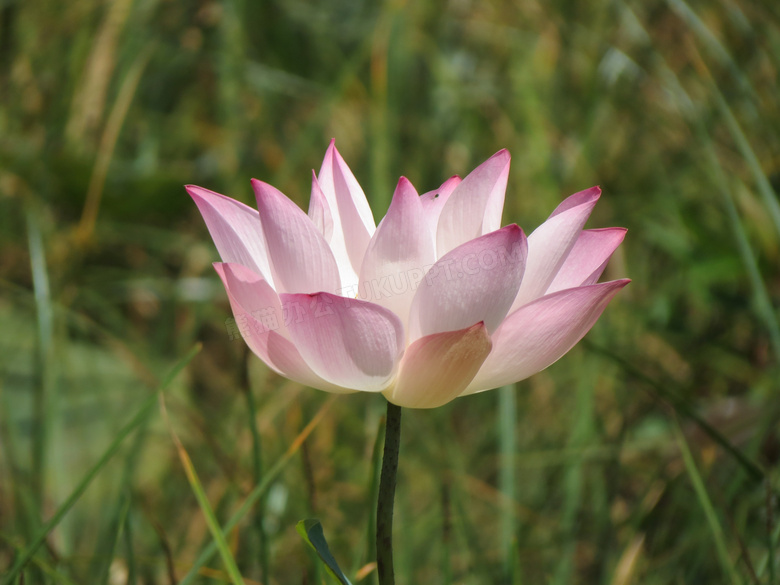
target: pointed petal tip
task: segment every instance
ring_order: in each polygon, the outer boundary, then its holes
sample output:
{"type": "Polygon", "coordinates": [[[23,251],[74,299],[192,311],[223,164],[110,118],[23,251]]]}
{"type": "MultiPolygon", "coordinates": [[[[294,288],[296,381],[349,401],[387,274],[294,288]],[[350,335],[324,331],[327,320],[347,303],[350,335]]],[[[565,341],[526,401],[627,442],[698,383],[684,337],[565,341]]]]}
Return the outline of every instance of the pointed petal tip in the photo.
{"type": "Polygon", "coordinates": [[[601,190],[599,186],[595,186],[585,190],[574,193],[563,200],[550,215],[549,219],[573,208],[585,206],[591,209],[595,206],[601,195],[601,190]]]}
{"type": "Polygon", "coordinates": [[[263,181],[253,178],[250,181],[250,182],[256,198],[259,201],[261,197],[264,197],[276,190],[272,185],[263,181]]]}
{"type": "Polygon", "coordinates": [[[524,233],[522,229],[518,224],[514,223],[513,224],[509,224],[499,229],[504,230],[505,230],[512,233],[514,235],[520,233],[524,234],[524,233]]]}
{"type": "MultiPolygon", "coordinates": [[[[601,287],[606,293],[611,300],[616,294],[630,283],[632,279],[624,278],[620,279],[587,285],[579,288],[587,288],[588,286],[597,287],[601,287]]],[[[554,295],[558,293],[550,293],[554,295]]]]}
{"type": "Polygon", "coordinates": [[[491,168],[500,167],[502,172],[507,172],[511,162],[511,155],[507,149],[501,149],[475,168],[474,170],[486,168],[491,168]]]}
{"type": "MultiPolygon", "coordinates": [[[[633,281],[629,278],[623,278],[614,280],[585,285],[578,287],[574,287],[574,288],[584,290],[590,287],[595,287],[604,290],[610,289],[615,294],[627,285],[633,281]]],[[[564,290],[551,293],[545,296],[551,296],[559,294],[563,294],[567,291],[564,290]]],[[[568,289],[571,290],[575,289],[568,289]]]]}
{"type": "Polygon", "coordinates": [[[604,230],[608,230],[613,232],[617,234],[619,234],[619,240],[618,245],[623,242],[628,231],[628,229],[623,227],[615,227],[613,228],[603,228],[604,230]]]}
{"type": "Polygon", "coordinates": [[[602,194],[602,190],[600,186],[596,185],[579,193],[582,196],[583,202],[588,201],[598,200],[602,194]]]}
{"type": "Polygon", "coordinates": [[[287,198],[280,190],[276,188],[271,184],[264,181],[252,178],[250,182],[253,190],[257,200],[262,196],[267,196],[270,194],[279,194],[287,198]]]}
{"type": "Polygon", "coordinates": [[[184,186],[188,194],[194,199],[199,200],[203,200],[205,197],[205,195],[220,195],[220,194],[196,185],[192,184],[188,184],[184,186]]]}
{"type": "Polygon", "coordinates": [[[395,190],[394,197],[399,196],[410,196],[419,197],[418,193],[416,189],[409,179],[402,175],[399,179],[395,190]]]}

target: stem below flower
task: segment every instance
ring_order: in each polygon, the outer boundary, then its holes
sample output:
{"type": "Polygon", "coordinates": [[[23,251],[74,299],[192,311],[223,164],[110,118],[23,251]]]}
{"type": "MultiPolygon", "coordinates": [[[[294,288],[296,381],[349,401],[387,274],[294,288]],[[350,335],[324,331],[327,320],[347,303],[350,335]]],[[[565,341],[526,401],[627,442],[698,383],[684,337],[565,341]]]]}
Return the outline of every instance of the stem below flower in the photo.
{"type": "Polygon", "coordinates": [[[393,555],[392,542],[392,530],[394,499],[400,442],[401,414],[401,407],[387,402],[386,431],[377,507],[376,557],[379,585],[394,585],[393,555]]]}

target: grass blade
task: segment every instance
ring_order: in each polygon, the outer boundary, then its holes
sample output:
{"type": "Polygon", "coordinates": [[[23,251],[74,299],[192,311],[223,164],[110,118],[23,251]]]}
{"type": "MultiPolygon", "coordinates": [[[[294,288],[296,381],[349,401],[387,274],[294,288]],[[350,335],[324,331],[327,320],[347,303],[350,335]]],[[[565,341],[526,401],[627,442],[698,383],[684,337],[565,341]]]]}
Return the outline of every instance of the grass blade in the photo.
{"type": "MultiPolygon", "coordinates": [[[[257,408],[252,390],[247,383],[245,388],[248,410],[249,425],[252,438],[252,449],[253,477],[255,485],[259,485],[262,481],[263,473],[262,460],[261,439],[257,424],[257,408]]],[[[253,520],[253,527],[259,539],[259,562],[261,573],[261,581],[263,585],[270,585],[270,566],[268,546],[268,537],[263,524],[264,503],[261,498],[256,508],[253,520]]]]}
{"type": "MultiPolygon", "coordinates": [[[[255,504],[267,491],[290,460],[297,452],[305,440],[319,423],[328,409],[335,400],[337,395],[332,395],[324,404],[288,448],[279,460],[266,472],[261,483],[252,490],[243,503],[222,528],[222,533],[228,533],[237,525],[255,504]]],[[[203,551],[185,576],[178,585],[187,585],[193,582],[199,571],[212,557],[217,551],[217,544],[213,540],[203,551]]]]}
{"type": "Polygon", "coordinates": [[[500,490],[504,496],[501,501],[502,506],[501,515],[501,529],[502,561],[504,565],[504,573],[509,583],[513,582],[513,550],[516,538],[516,524],[515,505],[516,499],[515,478],[516,474],[515,443],[517,421],[516,404],[516,389],[514,385],[498,388],[498,405],[500,458],[499,479],[500,490]]]}
{"type": "Polygon", "coordinates": [[[117,434],[114,439],[97,462],[82,479],[52,517],[41,529],[33,541],[16,560],[12,567],[0,583],[2,585],[10,585],[43,543],[46,537],[53,528],[57,526],[62,519],[81,496],[93,480],[118,450],[125,438],[133,432],[147,417],[155,405],[158,393],[162,392],[198,353],[202,346],[197,343],[175,366],[152,395],[146,399],[142,406],[134,416],[117,434]]]}
{"type": "Polygon", "coordinates": [[[669,403],[678,414],[690,419],[708,436],[734,458],[753,481],[758,482],[765,480],[765,472],[762,468],[743,453],[724,435],[700,416],[688,402],[682,397],[682,393],[668,390],[664,385],[645,374],[626,359],[602,347],[596,345],[586,339],[583,344],[609,358],[620,366],[630,376],[642,382],[652,389],[651,394],[656,398],[669,403]]]}
{"type": "MultiPolygon", "coordinates": [[[[383,414],[379,421],[376,438],[372,450],[370,473],[370,482],[368,492],[369,501],[371,505],[369,512],[369,516],[366,523],[367,527],[366,534],[364,564],[361,570],[366,570],[370,564],[372,573],[375,569],[376,553],[376,510],[379,487],[379,482],[381,469],[382,453],[384,443],[386,424],[386,420],[383,414]]],[[[375,582],[375,577],[372,577],[372,582],[375,582]]]]}
{"type": "Polygon", "coordinates": [[[51,429],[49,420],[52,373],[53,313],[43,239],[34,211],[30,209],[27,214],[28,241],[38,328],[38,378],[33,398],[34,426],[32,445],[32,497],[37,509],[36,514],[41,514],[44,500],[44,471],[46,467],[47,449],[51,429]]]}
{"type": "Polygon", "coordinates": [[[186,473],[188,481],[204,516],[210,532],[215,542],[231,582],[240,585],[244,585],[244,581],[237,566],[224,535],[215,516],[195,469],[187,452],[175,432],[168,416],[163,397],[160,394],[160,405],[172,439],[176,447],[178,454],[186,473]]]}
{"type": "Polygon", "coordinates": [[[120,501],[120,507],[118,516],[116,519],[115,528],[106,557],[106,561],[103,565],[102,577],[97,581],[103,585],[110,585],[111,565],[121,536],[126,523],[131,500],[131,495],[127,492],[123,492],[120,501]]]}
{"type": "Polygon", "coordinates": [[[674,428],[676,439],[687,471],[692,483],[697,498],[703,510],[713,538],[718,558],[724,571],[732,585],[741,585],[742,581],[736,571],[728,552],[723,532],[701,476],[698,470],[692,454],[678,423],[675,423],[674,428]]]}

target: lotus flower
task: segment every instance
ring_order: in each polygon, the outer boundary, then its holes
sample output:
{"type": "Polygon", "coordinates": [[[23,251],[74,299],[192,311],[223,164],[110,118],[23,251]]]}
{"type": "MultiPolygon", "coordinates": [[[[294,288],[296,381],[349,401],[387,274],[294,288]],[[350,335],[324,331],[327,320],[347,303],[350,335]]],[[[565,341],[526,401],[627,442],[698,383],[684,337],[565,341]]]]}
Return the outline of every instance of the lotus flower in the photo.
{"type": "Polygon", "coordinates": [[[363,191],[332,141],[318,175],[313,174],[308,215],[272,185],[252,179],[259,212],[223,195],[195,186],[187,186],[205,221],[223,262],[213,264],[226,289],[238,329],[253,352],[279,375],[328,392],[380,392],[395,405],[416,408],[438,407],[456,398],[522,380],[554,363],[573,347],[593,325],[612,298],[629,280],[596,283],[609,259],[626,234],[624,228],[582,229],[601,193],[597,186],[570,196],[528,238],[516,224],[500,227],[510,161],[509,153],[502,149],[462,180],[456,176],[444,182],[438,190],[419,195],[407,178],[400,178],[387,214],[377,227],[363,191]]]}

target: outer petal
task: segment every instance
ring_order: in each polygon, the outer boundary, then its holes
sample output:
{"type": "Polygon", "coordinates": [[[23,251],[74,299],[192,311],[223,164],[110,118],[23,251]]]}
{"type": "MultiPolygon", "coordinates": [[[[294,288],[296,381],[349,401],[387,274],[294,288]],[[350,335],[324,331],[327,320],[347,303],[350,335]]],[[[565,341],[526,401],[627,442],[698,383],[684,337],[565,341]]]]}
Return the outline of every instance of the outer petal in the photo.
{"type": "Polygon", "coordinates": [[[264,235],[258,212],[242,203],[212,191],[193,185],[187,185],[186,189],[198,206],[220,255],[224,262],[232,262],[244,265],[259,274],[273,286],[272,272],[264,235]]]}
{"type": "Polygon", "coordinates": [[[456,398],[466,387],[480,368],[491,350],[491,341],[484,323],[480,322],[466,329],[430,335],[417,340],[407,350],[401,363],[399,373],[393,386],[385,392],[387,399],[397,405],[412,408],[432,408],[440,406],[456,398]]]}
{"type": "Polygon", "coordinates": [[[356,283],[366,248],[375,230],[375,224],[370,207],[358,182],[335,147],[335,140],[331,140],[318,176],[319,184],[333,214],[334,228],[332,246],[337,257],[344,255],[350,260],[353,275],[344,284],[344,286],[356,283]]]}
{"type": "Polygon", "coordinates": [[[408,319],[409,309],[417,287],[424,273],[424,267],[434,264],[434,239],[424,216],[420,199],[412,184],[403,176],[399,182],[387,213],[374,234],[366,252],[360,274],[360,286],[356,296],[383,306],[396,313],[404,324],[408,319]]]}
{"type": "Polygon", "coordinates": [[[462,244],[479,236],[499,228],[510,163],[510,156],[507,150],[501,150],[469,174],[454,190],[441,211],[437,231],[437,256],[440,257],[462,244]]]}
{"type": "Polygon", "coordinates": [[[611,255],[623,240],[627,230],[623,228],[607,228],[601,229],[585,230],[581,232],[575,244],[545,294],[549,294],[560,290],[592,284],[596,283],[604,270],[611,255]]]}
{"type": "Polygon", "coordinates": [[[323,236],[326,242],[330,244],[333,234],[333,219],[331,211],[327,201],[319,185],[314,171],[312,171],[312,187],[308,215],[312,222],[317,228],[323,236]]]}
{"type": "Polygon", "coordinates": [[[612,298],[630,281],[625,279],[560,291],[543,297],[510,314],[492,336],[493,349],[480,370],[463,394],[469,394],[516,382],[526,378],[554,363],[574,346],[594,324],[612,298]]]}
{"type": "Polygon", "coordinates": [[[595,187],[572,195],[562,202],[544,223],[537,228],[528,238],[528,258],[524,280],[510,311],[514,311],[523,305],[543,295],[552,282],[578,238],[581,231],[600,195],[601,191],[599,187],[595,187]]]}
{"type": "Polygon", "coordinates": [[[527,248],[526,238],[521,229],[514,224],[462,244],[441,258],[430,268],[421,282],[411,306],[409,325],[410,341],[434,333],[460,330],[483,320],[489,333],[494,331],[505,317],[523,278],[527,248]]]}
{"type": "Polygon", "coordinates": [[[308,386],[331,392],[344,393],[352,391],[325,381],[311,370],[291,341],[285,337],[287,333],[284,324],[284,317],[279,298],[271,286],[258,275],[242,265],[214,263],[214,266],[226,289],[238,328],[250,349],[273,370],[283,376],[308,386]]]}
{"type": "Polygon", "coordinates": [[[272,259],[276,289],[280,292],[337,292],[341,287],[339,272],[334,256],[321,234],[305,213],[282,193],[266,183],[253,179],[252,184],[256,193],[258,206],[266,237],[269,253],[272,259]]]}
{"type": "Polygon", "coordinates": [[[439,218],[443,207],[456,187],[462,182],[461,178],[456,175],[448,179],[436,190],[425,193],[420,196],[423,212],[430,226],[431,233],[436,234],[439,218]]]}
{"type": "Polygon", "coordinates": [[[290,316],[287,324],[293,341],[311,369],[324,379],[339,386],[365,391],[376,392],[385,389],[397,371],[397,365],[404,349],[404,335],[402,323],[394,313],[375,304],[324,293],[313,294],[284,294],[280,297],[290,316]]]}

